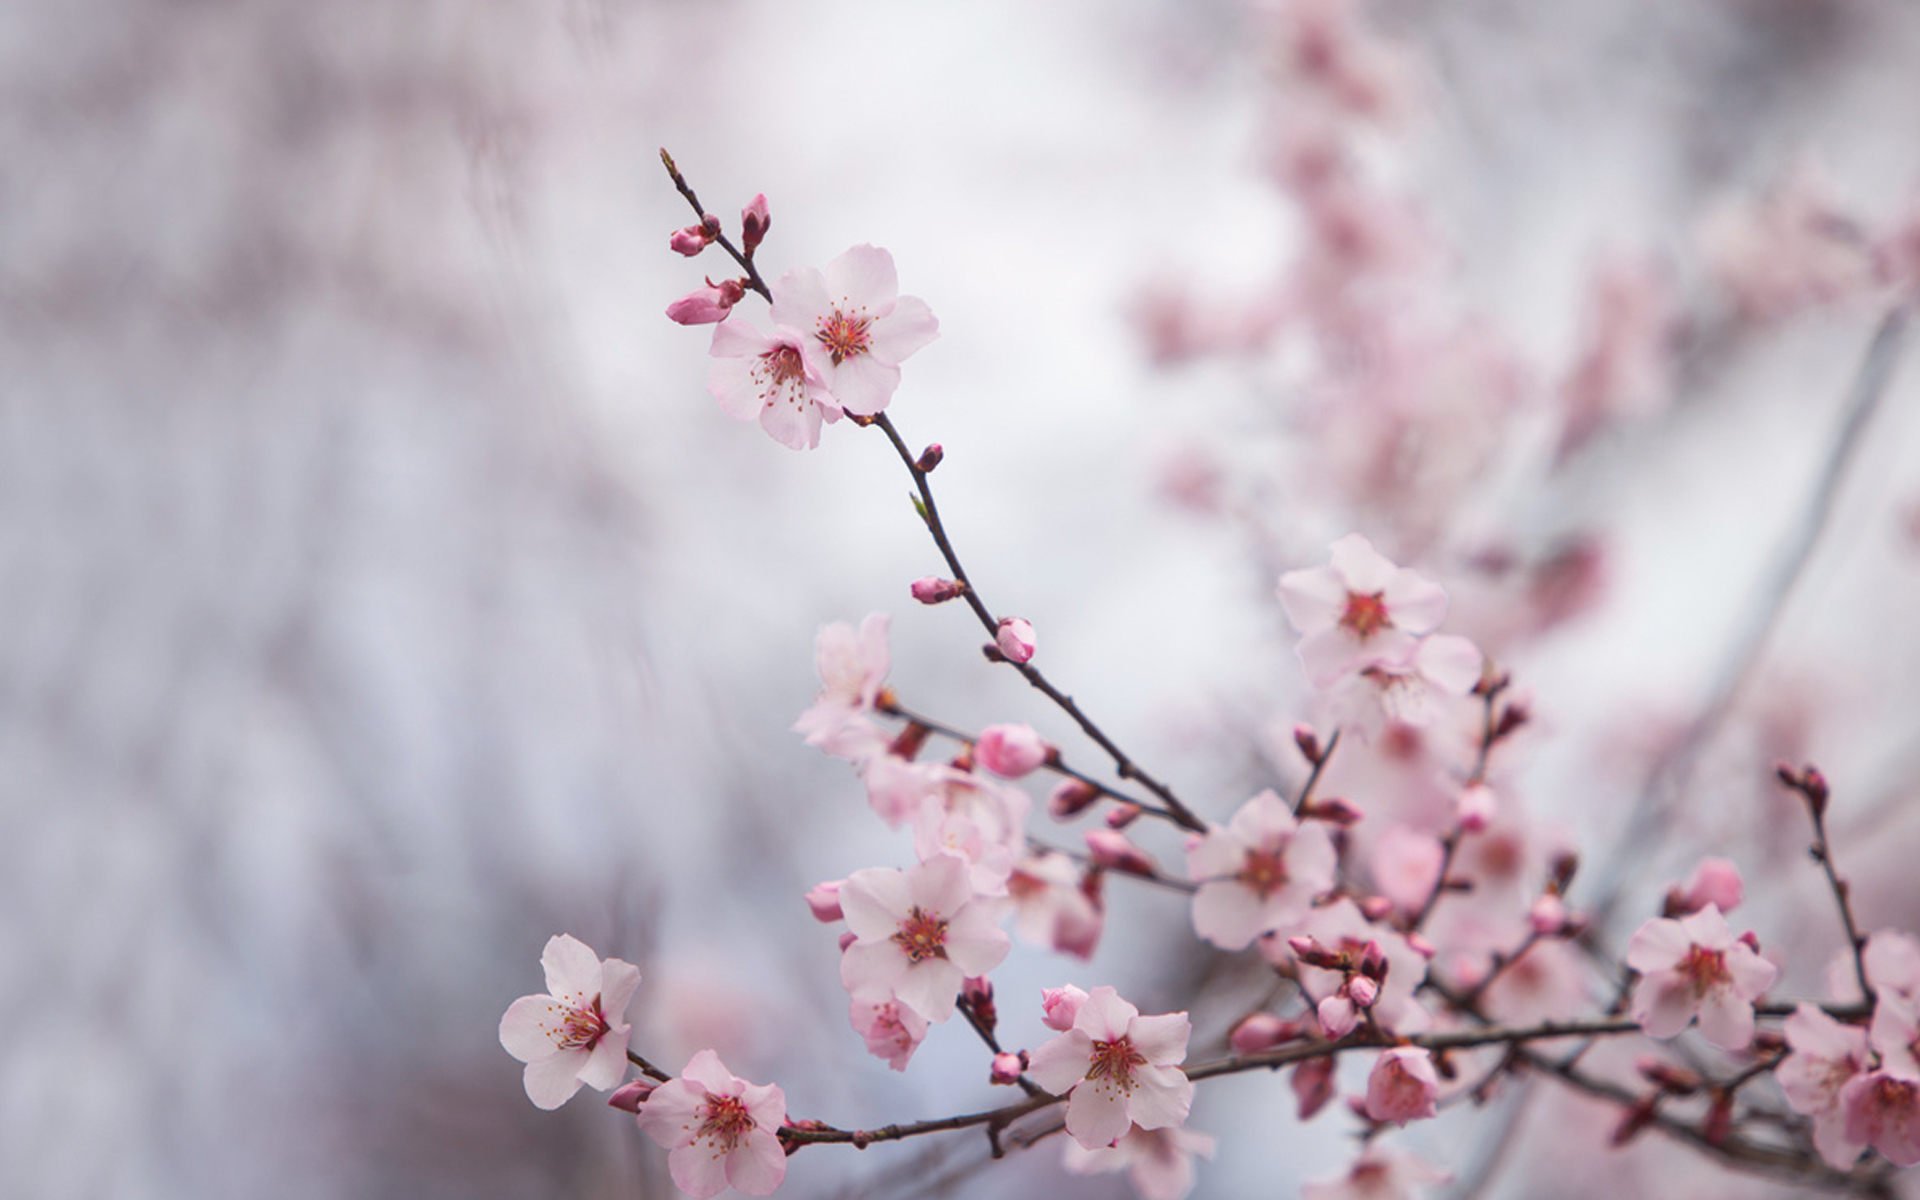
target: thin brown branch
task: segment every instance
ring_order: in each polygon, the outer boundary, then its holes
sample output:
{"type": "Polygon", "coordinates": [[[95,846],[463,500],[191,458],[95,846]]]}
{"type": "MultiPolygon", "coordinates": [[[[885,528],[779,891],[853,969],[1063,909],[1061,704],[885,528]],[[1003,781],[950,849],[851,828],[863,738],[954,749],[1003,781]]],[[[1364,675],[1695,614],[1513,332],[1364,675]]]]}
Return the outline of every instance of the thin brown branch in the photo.
{"type": "MultiPolygon", "coordinates": [[[[746,285],[766,299],[771,300],[770,290],[753,263],[751,254],[743,254],[718,228],[713,228],[714,241],[732,257],[744,271],[746,285]]],[[[683,196],[703,223],[710,214],[702,205],[691,187],[683,177],[668,151],[663,148],[659,151],[661,159],[679,193],[683,196]]]]}

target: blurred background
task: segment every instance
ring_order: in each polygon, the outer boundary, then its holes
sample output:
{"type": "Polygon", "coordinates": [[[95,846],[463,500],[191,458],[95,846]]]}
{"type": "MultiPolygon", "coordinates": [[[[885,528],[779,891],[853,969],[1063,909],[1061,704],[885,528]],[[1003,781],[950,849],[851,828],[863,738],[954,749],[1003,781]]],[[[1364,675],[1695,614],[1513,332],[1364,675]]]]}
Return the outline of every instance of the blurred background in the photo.
{"type": "MultiPolygon", "coordinates": [[[[604,0],[462,4],[81,0],[0,11],[0,949],[0,1192],[76,1198],[670,1196],[662,1154],[586,1092],[557,1114],[533,1110],[495,1029],[556,931],[642,965],[635,1046],[672,1069],[705,1045],[753,1081],[780,1081],[796,1114],[863,1127],[993,1104],[978,1047],[942,1027],[903,1077],[866,1055],[846,1024],[833,937],[798,900],[805,887],[911,854],[869,815],[857,779],[787,730],[813,695],[817,626],[890,610],[901,700],[962,727],[1025,719],[1091,766],[1097,755],[1008,672],[985,665],[966,613],[911,605],[906,583],[940,568],[879,435],[840,425],[800,455],[723,416],[705,390],[707,332],[666,322],[663,307],[722,265],[669,254],[667,235],[692,219],[656,159],[665,145],[728,230],[756,191],[770,198],[769,276],[875,242],[942,321],[942,338],[910,361],[892,413],[909,442],[946,445],[936,484],[954,539],[992,605],[1035,621],[1046,671],[1212,819],[1296,771],[1283,732],[1312,711],[1271,586],[1355,527],[1456,591],[1456,621],[1517,675],[1537,721],[1502,781],[1640,913],[1706,849],[1741,861],[1767,943],[1805,947],[1781,988],[1809,995],[1836,941],[1796,811],[1766,782],[1773,757],[1813,757],[1836,782],[1835,825],[1868,928],[1920,922],[1905,866],[1916,836],[1920,372],[1907,363],[1869,412],[1848,393],[1878,321],[1920,274],[1920,8],[1890,0],[1718,0],[1527,5],[1498,0],[1064,0],[1059,4],[604,0]],[[1391,282],[1358,300],[1428,314],[1405,340],[1333,336],[1362,273],[1391,282]],[[1330,144],[1365,192],[1331,202],[1312,172],[1330,144]],[[1849,411],[1871,418],[1849,453],[1833,453],[1849,411]],[[1393,448],[1376,444],[1383,404],[1404,420],[1393,448]]],[[[990,1167],[974,1138],[796,1157],[783,1195],[1129,1195],[1123,1177],[1064,1175],[1054,1142],[990,1167]]],[[[1148,1012],[1184,1003],[1185,908],[1114,884],[1106,944],[1090,965],[1022,948],[997,978],[1011,1041],[1037,1045],[1036,988],[1116,982],[1148,1012]]],[[[1351,1160],[1341,1113],[1299,1127],[1282,1080],[1259,1076],[1205,1088],[1193,1124],[1222,1138],[1196,1195],[1285,1194],[1351,1160]]],[[[1533,1167],[1510,1106],[1410,1132],[1466,1189],[1524,1196],[1533,1167]]],[[[1645,1194],[1756,1194],[1650,1142],[1623,1161],[1645,1194]]],[[[1607,1113],[1548,1110],[1588,1142],[1604,1142],[1607,1113]]]]}

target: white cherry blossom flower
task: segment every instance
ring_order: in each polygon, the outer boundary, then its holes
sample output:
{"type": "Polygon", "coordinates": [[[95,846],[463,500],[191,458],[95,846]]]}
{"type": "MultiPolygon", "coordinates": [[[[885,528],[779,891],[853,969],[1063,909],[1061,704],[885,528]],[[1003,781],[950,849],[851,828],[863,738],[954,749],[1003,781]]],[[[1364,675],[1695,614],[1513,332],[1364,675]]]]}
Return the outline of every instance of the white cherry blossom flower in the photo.
{"type": "Polygon", "coordinates": [[[630,1027],[622,1018],[641,979],[637,967],[618,959],[601,960],[591,949],[569,935],[556,935],[547,942],[541,959],[549,994],[524,996],[512,1003],[498,1028],[502,1045],[512,1056],[527,1064],[523,1079],[529,1098],[539,1108],[553,1110],[568,1101],[583,1084],[605,1091],[618,1085],[626,1073],[630,1027]]]}
{"type": "Polygon", "coordinates": [[[993,906],[976,898],[968,877],[968,864],[954,855],[940,854],[905,872],[887,868],[871,868],[854,872],[841,886],[839,898],[847,923],[856,940],[845,948],[841,969],[842,982],[854,998],[882,1001],[891,996],[929,1021],[942,1022],[950,1018],[963,979],[987,974],[1003,960],[1011,947],[1008,935],[997,927],[993,906]]]}
{"type": "Polygon", "coordinates": [[[808,358],[841,409],[859,415],[877,414],[886,407],[900,380],[900,362],[938,337],[938,322],[922,299],[899,295],[897,276],[891,255],[885,249],[859,244],[819,269],[791,270],[772,286],[771,318],[776,324],[805,333],[808,358]]]}
{"type": "Polygon", "coordinates": [[[1438,628],[1447,610],[1447,595],[1437,584],[1384,558],[1361,534],[1349,534],[1332,544],[1330,566],[1288,572],[1281,576],[1277,592],[1289,618],[1302,635],[1296,649],[1310,680],[1318,687],[1328,687],[1346,674],[1379,665],[1407,664],[1414,660],[1417,638],[1438,628]]]}
{"type": "Polygon", "coordinates": [[[1185,1012],[1143,1017],[1110,986],[1094,987],[1077,1011],[1072,1027],[1036,1049],[1031,1056],[1029,1074],[1041,1086],[1057,1094],[1070,1094],[1065,1121],[1068,1133],[1083,1147],[1095,1149],[1111,1146],[1135,1125],[1150,1130],[1178,1126],[1187,1119],[1194,1086],[1178,1065],[1185,1060],[1191,1028],[1185,1012]]]}

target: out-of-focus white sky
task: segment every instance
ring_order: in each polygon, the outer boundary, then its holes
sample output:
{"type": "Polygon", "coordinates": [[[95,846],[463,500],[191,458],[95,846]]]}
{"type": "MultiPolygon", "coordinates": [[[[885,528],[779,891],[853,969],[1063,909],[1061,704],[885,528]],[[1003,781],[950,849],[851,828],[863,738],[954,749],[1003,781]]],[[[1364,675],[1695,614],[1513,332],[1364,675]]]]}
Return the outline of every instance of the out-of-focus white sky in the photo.
{"type": "MultiPolygon", "coordinates": [[[[775,271],[875,242],[942,320],[942,339],[911,360],[893,413],[907,438],[948,448],[936,485],[955,540],[994,604],[1035,620],[1047,669],[1157,770],[1201,792],[1239,786],[1244,764],[1203,758],[1220,709],[1301,690],[1268,579],[1235,529],[1169,511],[1153,488],[1168,447],[1247,436],[1263,370],[1231,362],[1156,372],[1126,311],[1150,279],[1187,279],[1228,299],[1266,281],[1296,232],[1259,169],[1273,98],[1260,11],[1229,3],[656,3],[239,5],[96,0],[0,14],[0,597],[0,1014],[0,1191],[82,1197],[629,1195],[666,1186],[659,1155],[586,1096],[556,1116],[533,1111],[494,1035],[500,1011],[537,985],[540,944],[562,929],[644,966],[640,1024],[668,1063],[712,1038],[738,1072],[782,1081],[800,1112],[858,1125],[991,1103],[975,1046],[936,1037],[904,1081],[861,1054],[840,1010],[832,932],[805,919],[800,889],[908,853],[869,818],[851,775],[786,732],[813,692],[811,637],[820,623],[890,609],[902,698],[962,725],[1025,718],[1072,747],[1065,725],[983,661],[964,613],[911,606],[905,583],[938,567],[880,437],[842,425],[801,455],[723,417],[704,390],[706,335],[660,313],[718,263],[669,255],[667,233],[691,219],[654,158],[665,145],[728,226],[755,191],[771,199],[775,271]]],[[[1712,198],[1758,188],[1810,153],[1849,205],[1886,220],[1920,187],[1920,13],[1860,0],[1530,6],[1383,4],[1379,22],[1414,49],[1430,84],[1407,141],[1383,152],[1457,245],[1463,289],[1546,374],[1572,352],[1583,273],[1602,246],[1679,252],[1712,198]]],[[[1550,743],[1539,750],[1536,802],[1570,821],[1631,785],[1595,782],[1594,746],[1652,736],[1631,715],[1685,716],[1801,500],[1876,312],[1826,312],[1747,350],[1674,418],[1610,444],[1511,527],[1540,536],[1606,515],[1620,541],[1610,606],[1526,665],[1550,743]]],[[[1891,511],[1916,495],[1913,374],[1897,385],[1776,641],[1782,691],[1823,712],[1813,740],[1885,804],[1909,796],[1915,565],[1891,511]]],[[[1224,1140],[1200,1194],[1336,1170],[1348,1148],[1322,1125],[1278,1144],[1245,1131],[1287,1124],[1274,1080],[1234,1081],[1196,1110],[1224,1140]]],[[[1002,983],[1007,1018],[1040,983],[1153,979],[1155,931],[1178,934],[1185,915],[1152,897],[1119,894],[1111,948],[1089,969],[1022,950],[1002,983]]],[[[797,1157],[789,1192],[925,1184],[918,1149],[797,1157]]],[[[1120,1180],[1066,1180],[1048,1147],[963,1186],[1121,1195],[1120,1180]]],[[[1300,519],[1298,550],[1343,531],[1333,513],[1300,519]]],[[[1697,831],[1728,836],[1750,818],[1711,812],[1697,831]]]]}

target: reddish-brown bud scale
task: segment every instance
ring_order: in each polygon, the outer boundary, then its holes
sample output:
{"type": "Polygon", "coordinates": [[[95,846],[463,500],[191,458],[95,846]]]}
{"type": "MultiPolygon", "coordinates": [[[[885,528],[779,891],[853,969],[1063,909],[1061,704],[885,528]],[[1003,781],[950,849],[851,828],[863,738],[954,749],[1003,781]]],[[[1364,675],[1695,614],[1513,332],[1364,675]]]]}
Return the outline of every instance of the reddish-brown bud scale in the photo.
{"type": "Polygon", "coordinates": [[[931,472],[943,461],[944,453],[943,446],[937,442],[926,447],[915,463],[915,469],[922,474],[931,472]]]}
{"type": "Polygon", "coordinates": [[[917,722],[909,722],[894,739],[889,747],[889,754],[907,761],[913,761],[924,746],[931,732],[928,727],[917,722]]]}
{"type": "Polygon", "coordinates": [[[1294,727],[1293,737],[1297,747],[1310,765],[1319,766],[1323,760],[1323,751],[1316,732],[1311,727],[1304,724],[1299,724],[1294,727]]]}

